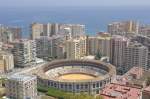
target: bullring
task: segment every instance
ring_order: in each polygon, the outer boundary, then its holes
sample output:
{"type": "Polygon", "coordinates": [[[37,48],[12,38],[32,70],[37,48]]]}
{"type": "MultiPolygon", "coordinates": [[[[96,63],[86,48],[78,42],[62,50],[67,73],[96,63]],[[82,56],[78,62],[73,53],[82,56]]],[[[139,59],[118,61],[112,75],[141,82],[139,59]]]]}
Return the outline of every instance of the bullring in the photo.
{"type": "Polygon", "coordinates": [[[99,93],[100,90],[107,84],[111,82],[114,78],[116,74],[116,70],[114,66],[110,64],[99,61],[93,60],[56,60],[51,62],[50,62],[40,68],[36,74],[38,77],[38,84],[48,87],[54,87],[54,88],[69,92],[78,93],[84,92],[90,94],[94,94],[99,93]]]}

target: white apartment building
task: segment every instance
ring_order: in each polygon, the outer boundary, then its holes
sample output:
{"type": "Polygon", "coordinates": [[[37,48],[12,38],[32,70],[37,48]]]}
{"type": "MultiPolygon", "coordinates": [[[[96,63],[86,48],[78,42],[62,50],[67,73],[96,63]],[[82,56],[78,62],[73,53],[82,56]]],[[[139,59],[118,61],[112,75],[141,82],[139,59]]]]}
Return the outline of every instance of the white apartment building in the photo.
{"type": "Polygon", "coordinates": [[[12,52],[14,56],[14,61],[16,66],[18,66],[23,67],[28,66],[32,64],[35,64],[36,60],[36,44],[34,40],[29,40],[21,39],[23,40],[18,40],[13,42],[12,45],[13,43],[14,47],[12,51],[12,52]]]}
{"type": "Polygon", "coordinates": [[[139,43],[133,42],[132,42],[125,48],[124,55],[124,69],[123,67],[124,71],[128,71],[129,70],[133,67],[135,66],[138,67],[143,68],[145,70],[149,69],[148,68],[148,63],[147,65],[148,61],[148,48],[139,43]]]}
{"type": "Polygon", "coordinates": [[[16,74],[12,75],[8,77],[8,81],[6,83],[6,90],[7,88],[6,96],[11,99],[37,99],[37,78],[36,76],[32,76],[20,74],[16,74]]]}

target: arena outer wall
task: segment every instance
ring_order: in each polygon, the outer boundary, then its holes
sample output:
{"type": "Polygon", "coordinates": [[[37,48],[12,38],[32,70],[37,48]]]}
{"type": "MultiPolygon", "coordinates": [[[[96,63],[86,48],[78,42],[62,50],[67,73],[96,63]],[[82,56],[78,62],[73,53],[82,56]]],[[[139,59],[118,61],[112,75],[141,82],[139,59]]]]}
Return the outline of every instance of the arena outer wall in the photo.
{"type": "MultiPolygon", "coordinates": [[[[99,93],[100,90],[107,84],[111,82],[116,76],[116,70],[115,66],[114,66],[110,64],[99,61],[93,60],[54,60],[56,61],[49,62],[49,63],[45,65],[40,68],[39,69],[37,73],[34,74],[38,76],[38,84],[42,85],[46,87],[52,87],[69,92],[78,93],[84,92],[90,94],[95,94],[99,93]],[[96,78],[88,80],[63,80],[57,79],[57,76],[55,78],[55,73],[54,71],[56,71],[56,76],[59,69],[60,73],[63,73],[65,71],[67,71],[67,69],[63,69],[67,67],[65,66],[71,66],[69,67],[77,71],[76,67],[79,66],[78,68],[80,69],[79,72],[85,71],[83,72],[88,74],[88,72],[86,72],[86,69],[90,70],[91,69],[95,70],[96,73],[100,72],[101,74],[101,71],[105,72],[104,76],[103,74],[101,75],[102,77],[97,76],[96,78]],[[49,74],[50,76],[49,76],[45,73],[49,71],[50,70],[53,70],[53,72],[48,72],[51,74],[49,74]],[[51,75],[53,77],[50,77],[51,75]],[[56,69],[54,70],[52,69],[56,69]]],[[[94,75],[92,72],[90,73],[94,75]]],[[[70,68],[69,70],[71,70],[70,68]]]]}

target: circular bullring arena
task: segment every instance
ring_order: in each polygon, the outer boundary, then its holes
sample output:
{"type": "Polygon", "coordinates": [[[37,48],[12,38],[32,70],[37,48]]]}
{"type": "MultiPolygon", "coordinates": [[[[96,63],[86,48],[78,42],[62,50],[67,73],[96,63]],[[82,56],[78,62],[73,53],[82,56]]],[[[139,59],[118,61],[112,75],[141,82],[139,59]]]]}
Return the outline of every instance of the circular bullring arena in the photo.
{"type": "Polygon", "coordinates": [[[116,74],[116,70],[114,66],[110,64],[94,60],[60,60],[56,61],[52,61],[45,65],[40,68],[39,69],[36,74],[38,77],[38,84],[48,87],[53,87],[62,90],[75,93],[86,92],[84,93],[94,94],[99,93],[99,92],[106,84],[110,83],[113,78],[114,78],[116,74]]]}

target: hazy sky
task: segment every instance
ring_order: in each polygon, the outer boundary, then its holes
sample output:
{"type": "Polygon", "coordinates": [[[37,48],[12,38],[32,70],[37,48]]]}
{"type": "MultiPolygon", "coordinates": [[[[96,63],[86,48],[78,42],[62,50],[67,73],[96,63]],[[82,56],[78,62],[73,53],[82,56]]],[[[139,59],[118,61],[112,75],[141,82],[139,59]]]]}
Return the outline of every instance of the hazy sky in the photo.
{"type": "Polygon", "coordinates": [[[0,7],[7,6],[5,7],[10,6],[123,6],[121,5],[126,6],[133,6],[131,5],[135,6],[139,5],[140,6],[150,6],[150,0],[0,0],[0,7]]]}

